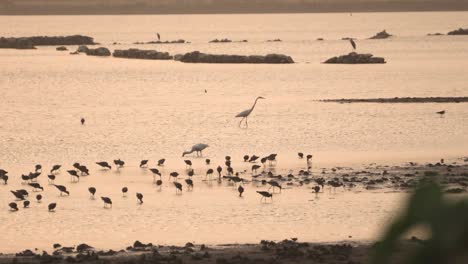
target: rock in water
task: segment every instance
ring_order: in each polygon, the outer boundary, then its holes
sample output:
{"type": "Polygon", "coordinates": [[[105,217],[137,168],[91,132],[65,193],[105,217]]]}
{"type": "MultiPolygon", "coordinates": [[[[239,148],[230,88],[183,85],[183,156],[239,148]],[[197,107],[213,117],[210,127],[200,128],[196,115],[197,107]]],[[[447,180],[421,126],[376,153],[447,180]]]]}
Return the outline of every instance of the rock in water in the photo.
{"type": "Polygon", "coordinates": [[[153,60],[171,60],[174,58],[169,53],[165,52],[159,52],[155,50],[145,50],[133,49],[130,49],[126,50],[116,50],[112,53],[114,57],[125,58],[146,59],[153,60]]]}
{"type": "Polygon", "coordinates": [[[293,59],[289,56],[284,55],[280,54],[269,54],[265,56],[255,55],[248,56],[240,55],[220,55],[208,54],[202,53],[198,51],[187,53],[181,56],[177,56],[177,59],[180,59],[181,62],[190,63],[236,63],[269,64],[287,64],[294,63],[293,59]]]}
{"type": "Polygon", "coordinates": [[[369,38],[372,39],[385,39],[390,37],[393,36],[385,31],[387,30],[384,30],[371,37],[369,38]]]}
{"type": "Polygon", "coordinates": [[[459,29],[448,32],[448,35],[468,35],[468,27],[467,29],[459,28],[459,29]]]}
{"type": "Polygon", "coordinates": [[[111,53],[108,48],[102,47],[98,47],[100,48],[92,49],[88,49],[86,52],[87,55],[90,56],[110,56],[111,54],[111,53]]]}
{"type": "Polygon", "coordinates": [[[68,49],[64,46],[60,46],[55,49],[58,51],[67,51],[68,49]]]}
{"type": "Polygon", "coordinates": [[[91,45],[96,44],[93,38],[91,37],[79,35],[74,35],[70,36],[40,36],[12,38],[0,38],[0,48],[5,48],[28,49],[33,49],[37,46],[47,46],[70,45],[91,45]]]}
{"type": "Polygon", "coordinates": [[[381,64],[386,63],[385,59],[381,57],[375,57],[374,58],[372,54],[359,54],[355,52],[352,52],[347,55],[343,55],[338,57],[334,57],[327,60],[323,63],[332,64],[381,64]]]}

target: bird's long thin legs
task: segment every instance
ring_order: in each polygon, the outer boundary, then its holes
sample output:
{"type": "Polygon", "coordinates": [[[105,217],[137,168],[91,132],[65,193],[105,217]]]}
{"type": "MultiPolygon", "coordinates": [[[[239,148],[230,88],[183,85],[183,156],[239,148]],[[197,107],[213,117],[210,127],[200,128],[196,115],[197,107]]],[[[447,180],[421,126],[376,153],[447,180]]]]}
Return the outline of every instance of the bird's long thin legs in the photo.
{"type": "Polygon", "coordinates": [[[243,117],[239,123],[239,127],[241,127],[241,124],[245,117],[243,117]]]}

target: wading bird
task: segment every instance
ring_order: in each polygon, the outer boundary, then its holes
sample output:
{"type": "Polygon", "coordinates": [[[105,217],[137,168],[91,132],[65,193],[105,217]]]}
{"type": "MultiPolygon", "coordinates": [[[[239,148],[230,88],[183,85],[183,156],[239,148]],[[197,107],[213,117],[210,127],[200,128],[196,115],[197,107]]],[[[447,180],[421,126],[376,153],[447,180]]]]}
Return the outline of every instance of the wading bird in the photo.
{"type": "Polygon", "coordinates": [[[199,152],[201,156],[203,156],[202,151],[208,147],[210,146],[208,145],[203,143],[199,143],[194,145],[193,145],[190,151],[187,151],[183,152],[182,157],[183,157],[188,154],[190,154],[194,152],[196,152],[197,156],[199,156],[199,152]]]}
{"type": "Polygon", "coordinates": [[[45,189],[38,183],[29,183],[30,186],[33,187],[33,191],[40,189],[42,191],[45,189]]]}
{"type": "Polygon", "coordinates": [[[303,159],[304,155],[302,152],[299,152],[298,155],[299,159],[303,159]]]}
{"type": "Polygon", "coordinates": [[[260,156],[252,155],[249,160],[249,162],[256,162],[256,161],[259,157],[260,156]]]}
{"type": "Polygon", "coordinates": [[[48,211],[50,212],[54,212],[57,205],[56,203],[50,203],[48,206],[48,211]]]}
{"type": "Polygon", "coordinates": [[[128,193],[128,188],[127,187],[123,187],[121,191],[122,191],[122,196],[125,197],[126,197],[127,191],[128,193]]]}
{"type": "Polygon", "coordinates": [[[164,166],[165,160],[164,158],[159,160],[158,161],[157,165],[160,166],[164,166]]]}
{"type": "Polygon", "coordinates": [[[82,117],[80,121],[82,126],[83,125],[85,124],[85,119],[83,118],[82,117]]]}
{"type": "Polygon", "coordinates": [[[191,160],[184,160],[184,161],[186,165],[187,166],[189,167],[187,168],[191,168],[192,167],[192,163],[191,160]]]}
{"type": "Polygon", "coordinates": [[[61,165],[53,165],[52,169],[50,171],[51,174],[58,172],[58,171],[61,167],[61,165]]]}
{"type": "Polygon", "coordinates": [[[37,194],[36,197],[37,202],[40,203],[42,199],[42,195],[41,194],[37,194]]]}
{"type": "Polygon", "coordinates": [[[76,177],[78,182],[79,182],[80,177],[76,171],[74,170],[67,170],[68,174],[69,173],[71,177],[71,182],[74,182],[74,177],[76,177]]]}
{"type": "Polygon", "coordinates": [[[268,189],[272,188],[274,193],[274,188],[276,187],[277,189],[278,187],[281,193],[282,187],[278,182],[271,180],[267,183],[270,185],[270,188],[268,189]]]}
{"type": "Polygon", "coordinates": [[[68,197],[70,195],[69,191],[67,191],[66,187],[62,185],[55,185],[54,183],[54,186],[60,191],[60,195],[61,197],[63,193],[66,193],[68,197]]]}
{"type": "Polygon", "coordinates": [[[103,168],[111,169],[112,168],[109,164],[108,162],[102,161],[100,162],[96,162],[96,164],[103,168]]]}
{"type": "Polygon", "coordinates": [[[148,160],[142,160],[140,163],[139,167],[142,168],[147,167],[148,160]]]}
{"type": "Polygon", "coordinates": [[[247,126],[248,128],[248,124],[247,119],[250,114],[251,114],[254,109],[256,105],[258,100],[260,99],[264,99],[266,98],[259,96],[261,97],[257,97],[252,107],[251,108],[244,111],[236,115],[235,117],[242,117],[241,121],[239,123],[239,128],[241,125],[243,120],[245,119],[246,128],[247,126]]]}
{"type": "Polygon", "coordinates": [[[112,206],[112,200],[108,197],[101,197],[101,198],[104,203],[104,208],[108,208],[107,207],[108,204],[111,208],[112,206]]]}
{"type": "Polygon", "coordinates": [[[49,176],[48,174],[48,179],[49,183],[53,184],[56,177],[55,175],[51,174],[49,176]]]}
{"type": "Polygon", "coordinates": [[[182,184],[181,184],[177,182],[173,182],[173,183],[176,188],[176,194],[180,192],[181,194],[182,190],[182,184]]]}
{"type": "Polygon", "coordinates": [[[143,204],[143,194],[139,193],[136,193],[137,201],[141,204],[143,204]]]}
{"type": "Polygon", "coordinates": [[[447,111],[443,110],[441,111],[435,112],[441,116],[443,116],[446,112],[447,111]]]}
{"type": "Polygon", "coordinates": [[[172,172],[171,174],[170,172],[170,177],[176,178],[175,179],[176,181],[179,175],[177,172],[172,172]]]}
{"type": "Polygon", "coordinates": [[[238,188],[239,196],[240,197],[242,197],[243,191],[244,193],[244,189],[240,184],[238,188]]]}
{"type": "Polygon", "coordinates": [[[10,210],[13,211],[18,211],[19,210],[17,204],[14,202],[10,202],[12,203],[9,203],[10,210]]]}
{"type": "Polygon", "coordinates": [[[249,155],[244,155],[243,158],[244,162],[247,162],[249,159],[249,155]]]}
{"type": "Polygon", "coordinates": [[[257,191],[257,193],[258,193],[262,196],[261,201],[264,199],[265,199],[265,203],[267,198],[271,198],[272,201],[272,198],[273,194],[266,191],[257,191]]]}
{"type": "Polygon", "coordinates": [[[28,200],[24,200],[26,201],[23,201],[23,208],[29,208],[30,202],[28,200]]]}
{"type": "Polygon", "coordinates": [[[192,179],[185,179],[185,181],[187,185],[187,190],[190,191],[188,190],[193,190],[193,183],[192,179]]]}
{"type": "Polygon", "coordinates": [[[96,192],[96,188],[94,187],[89,187],[88,190],[91,195],[91,197],[93,200],[96,192]]]}

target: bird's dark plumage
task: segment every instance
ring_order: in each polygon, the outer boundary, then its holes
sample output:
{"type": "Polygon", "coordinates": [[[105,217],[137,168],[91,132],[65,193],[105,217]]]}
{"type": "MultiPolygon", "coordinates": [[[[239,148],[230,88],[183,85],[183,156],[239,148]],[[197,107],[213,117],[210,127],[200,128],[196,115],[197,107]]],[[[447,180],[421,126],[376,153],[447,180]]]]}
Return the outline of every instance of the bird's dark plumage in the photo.
{"type": "Polygon", "coordinates": [[[96,162],[96,164],[104,168],[112,169],[110,168],[112,168],[109,164],[108,162],[103,161],[101,162],[96,162]]]}
{"type": "Polygon", "coordinates": [[[50,203],[48,206],[48,210],[49,212],[54,211],[57,205],[56,203],[50,203]]]}
{"type": "Polygon", "coordinates": [[[10,202],[12,203],[9,203],[10,210],[13,211],[18,211],[19,210],[17,204],[14,202],[10,202]]]}
{"type": "Polygon", "coordinates": [[[140,166],[138,167],[142,168],[147,166],[148,160],[143,160],[140,162],[140,166]]]}
{"type": "Polygon", "coordinates": [[[60,191],[60,195],[62,195],[62,193],[67,193],[65,194],[70,195],[69,191],[67,191],[66,187],[62,185],[56,185],[54,184],[55,187],[60,191]]]}
{"type": "Polygon", "coordinates": [[[143,194],[139,193],[136,193],[137,200],[138,200],[141,205],[143,202],[143,194]]]}

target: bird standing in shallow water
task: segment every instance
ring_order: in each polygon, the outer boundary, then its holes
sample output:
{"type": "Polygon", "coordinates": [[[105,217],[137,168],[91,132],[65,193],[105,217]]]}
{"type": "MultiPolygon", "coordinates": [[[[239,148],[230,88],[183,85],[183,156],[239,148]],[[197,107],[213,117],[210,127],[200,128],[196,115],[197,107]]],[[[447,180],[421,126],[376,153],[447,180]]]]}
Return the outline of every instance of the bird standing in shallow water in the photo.
{"type": "Polygon", "coordinates": [[[246,128],[247,126],[248,128],[248,124],[247,120],[248,116],[252,113],[256,105],[258,100],[260,99],[264,99],[266,98],[259,96],[261,97],[257,97],[252,107],[251,108],[244,111],[243,111],[235,116],[236,117],[242,117],[241,121],[239,123],[239,128],[241,125],[243,120],[245,119],[246,128]]]}
{"type": "Polygon", "coordinates": [[[190,191],[188,190],[193,190],[193,183],[192,179],[185,179],[185,181],[187,185],[187,190],[190,191]]]}
{"type": "Polygon", "coordinates": [[[128,193],[128,188],[127,187],[123,187],[122,190],[122,196],[125,197],[126,197],[127,191],[128,193]]]}
{"type": "Polygon", "coordinates": [[[88,190],[91,195],[91,197],[93,200],[96,192],[96,188],[94,187],[89,187],[88,190]]]}
{"type": "Polygon", "coordinates": [[[57,205],[56,203],[50,203],[48,206],[48,211],[50,212],[54,212],[57,205]]]}
{"type": "Polygon", "coordinates": [[[182,184],[181,184],[177,182],[173,182],[173,183],[176,188],[176,195],[178,192],[182,193],[182,184]]]}
{"type": "Polygon", "coordinates": [[[42,195],[41,194],[37,194],[36,197],[37,202],[40,203],[42,199],[42,195]]]}
{"type": "Polygon", "coordinates": [[[165,161],[164,157],[163,159],[158,160],[158,164],[156,165],[160,166],[164,166],[165,161]]]}
{"type": "Polygon", "coordinates": [[[196,152],[197,156],[199,156],[199,152],[201,156],[203,156],[202,151],[208,147],[210,146],[208,145],[203,143],[199,143],[194,145],[193,145],[190,151],[187,151],[183,152],[182,157],[183,157],[188,154],[190,154],[194,152],[196,152]]]}
{"type": "Polygon", "coordinates": [[[54,183],[54,186],[60,191],[60,195],[61,197],[63,193],[66,193],[68,197],[70,194],[69,190],[68,192],[65,186],[61,185],[55,185],[54,183]]]}
{"type": "Polygon", "coordinates": [[[257,191],[257,193],[258,193],[262,196],[261,201],[264,199],[265,199],[265,203],[267,198],[271,198],[272,201],[272,198],[273,194],[266,191],[257,191]]]}
{"type": "Polygon", "coordinates": [[[13,211],[18,211],[19,210],[17,204],[14,202],[10,202],[12,203],[9,203],[10,210],[13,211]]]}
{"type": "Polygon", "coordinates": [[[239,198],[240,196],[241,198],[244,191],[244,189],[242,185],[239,185],[238,190],[239,194],[239,198]]]}
{"type": "Polygon", "coordinates": [[[23,208],[29,208],[30,202],[28,200],[24,200],[26,201],[23,201],[23,208]]]}
{"type": "Polygon", "coordinates": [[[435,112],[441,116],[441,117],[445,115],[446,111],[444,110],[441,111],[435,112]]]}
{"type": "Polygon", "coordinates": [[[82,117],[80,121],[82,126],[83,125],[85,124],[85,119],[83,118],[82,117]]]}
{"type": "Polygon", "coordinates": [[[136,193],[137,201],[141,204],[143,204],[143,194],[139,193],[136,193]]]}
{"type": "Polygon", "coordinates": [[[108,163],[108,162],[103,161],[101,162],[96,162],[96,164],[104,168],[112,169],[110,168],[112,168],[108,163]]]}
{"type": "Polygon", "coordinates": [[[142,168],[148,167],[147,166],[148,160],[142,160],[140,163],[139,167],[142,168]]]}
{"type": "Polygon", "coordinates": [[[104,208],[107,208],[107,204],[108,206],[109,204],[112,209],[112,200],[108,197],[101,197],[102,201],[103,199],[104,204],[104,208]]]}

